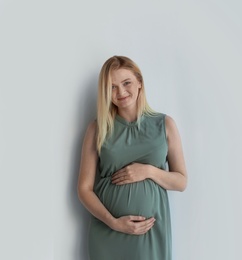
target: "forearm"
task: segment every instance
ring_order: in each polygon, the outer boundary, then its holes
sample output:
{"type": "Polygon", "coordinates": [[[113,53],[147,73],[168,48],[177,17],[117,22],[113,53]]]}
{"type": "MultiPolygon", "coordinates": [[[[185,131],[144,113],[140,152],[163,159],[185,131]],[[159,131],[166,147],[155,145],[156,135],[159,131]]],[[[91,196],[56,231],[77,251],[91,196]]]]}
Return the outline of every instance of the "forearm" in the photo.
{"type": "Polygon", "coordinates": [[[80,200],[82,203],[87,209],[91,214],[103,222],[111,228],[112,228],[115,219],[111,214],[105,207],[101,202],[97,196],[93,191],[89,190],[84,190],[82,191],[78,191],[78,195],[80,200]]]}
{"type": "Polygon", "coordinates": [[[180,191],[184,191],[186,187],[187,181],[187,180],[186,176],[179,172],[171,172],[163,170],[151,165],[148,165],[147,178],[149,178],[165,189],[170,190],[180,191]]]}

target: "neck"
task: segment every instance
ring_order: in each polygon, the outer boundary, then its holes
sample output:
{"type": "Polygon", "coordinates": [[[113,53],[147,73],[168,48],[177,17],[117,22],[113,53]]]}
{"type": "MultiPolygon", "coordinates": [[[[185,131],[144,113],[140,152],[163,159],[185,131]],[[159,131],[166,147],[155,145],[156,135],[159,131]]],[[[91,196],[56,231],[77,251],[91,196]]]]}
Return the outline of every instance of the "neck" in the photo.
{"type": "Polygon", "coordinates": [[[125,119],[128,122],[132,122],[137,120],[137,110],[135,109],[131,110],[125,109],[119,109],[117,113],[118,113],[118,115],[125,119]]]}

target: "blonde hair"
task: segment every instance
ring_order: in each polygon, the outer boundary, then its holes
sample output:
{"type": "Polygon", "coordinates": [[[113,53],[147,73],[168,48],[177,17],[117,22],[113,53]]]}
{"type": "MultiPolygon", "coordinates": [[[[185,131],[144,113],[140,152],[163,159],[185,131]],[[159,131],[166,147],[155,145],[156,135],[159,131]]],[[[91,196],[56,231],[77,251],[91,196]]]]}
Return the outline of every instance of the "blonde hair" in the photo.
{"type": "Polygon", "coordinates": [[[155,113],[150,107],[147,102],[145,94],[144,84],[143,77],[139,68],[132,60],[127,57],[123,56],[113,56],[106,61],[103,65],[100,72],[99,77],[98,87],[97,110],[97,150],[100,155],[101,148],[108,134],[111,134],[113,130],[114,120],[117,113],[117,107],[113,104],[111,100],[112,90],[112,84],[111,71],[117,70],[121,68],[129,70],[135,75],[137,79],[141,84],[137,100],[137,118],[138,123],[142,114],[148,114],[152,115],[155,113]]]}

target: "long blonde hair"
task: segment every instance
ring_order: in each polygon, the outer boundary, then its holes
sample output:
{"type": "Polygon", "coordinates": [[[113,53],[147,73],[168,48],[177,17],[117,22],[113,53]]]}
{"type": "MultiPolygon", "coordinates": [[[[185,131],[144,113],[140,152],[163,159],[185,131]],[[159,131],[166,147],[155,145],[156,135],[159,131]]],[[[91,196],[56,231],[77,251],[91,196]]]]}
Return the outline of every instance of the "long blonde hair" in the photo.
{"type": "Polygon", "coordinates": [[[132,60],[127,57],[123,56],[113,56],[106,61],[103,65],[100,72],[99,77],[98,87],[97,110],[97,148],[99,155],[100,153],[102,144],[103,144],[107,135],[112,133],[113,130],[114,120],[117,113],[117,107],[113,104],[111,100],[112,90],[112,82],[111,73],[113,70],[117,70],[121,68],[130,70],[136,76],[137,80],[141,83],[141,87],[138,95],[137,102],[137,120],[139,120],[142,114],[149,114],[153,115],[155,113],[150,107],[147,102],[145,94],[144,84],[143,77],[139,68],[132,60]]]}

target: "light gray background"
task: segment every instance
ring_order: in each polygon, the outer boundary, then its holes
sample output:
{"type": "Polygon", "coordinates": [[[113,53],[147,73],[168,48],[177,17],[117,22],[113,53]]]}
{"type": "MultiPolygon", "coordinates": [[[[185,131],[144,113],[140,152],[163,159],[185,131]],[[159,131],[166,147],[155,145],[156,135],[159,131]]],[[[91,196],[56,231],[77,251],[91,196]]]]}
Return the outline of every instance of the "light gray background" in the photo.
{"type": "Polygon", "coordinates": [[[0,58],[1,74],[0,81],[1,167],[0,197],[1,207],[1,246],[0,259],[37,260],[87,260],[87,232],[89,215],[78,200],[76,189],[82,140],[88,122],[95,118],[97,81],[99,70],[106,59],[115,54],[128,56],[138,63],[143,73],[149,103],[156,110],[172,116],[176,122],[182,139],[190,183],[185,193],[169,192],[172,216],[174,260],[233,260],[242,259],[241,246],[242,217],[241,186],[242,109],[241,100],[242,36],[241,0],[189,0],[113,1],[109,0],[97,1],[51,0],[33,1],[1,0],[0,5],[0,58]]]}

